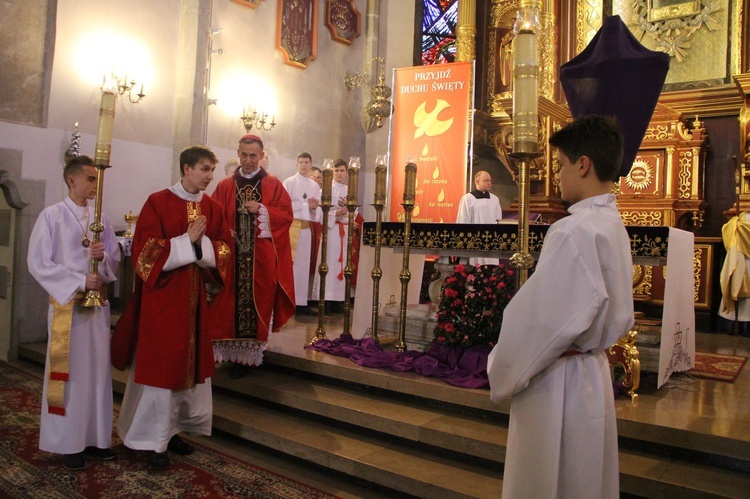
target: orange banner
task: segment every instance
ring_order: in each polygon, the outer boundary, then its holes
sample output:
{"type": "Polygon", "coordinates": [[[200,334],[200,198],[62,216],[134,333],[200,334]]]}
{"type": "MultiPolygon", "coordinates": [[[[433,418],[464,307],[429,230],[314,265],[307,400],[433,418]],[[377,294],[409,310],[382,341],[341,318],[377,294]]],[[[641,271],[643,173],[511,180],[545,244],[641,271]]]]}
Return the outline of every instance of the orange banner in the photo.
{"type": "Polygon", "coordinates": [[[460,199],[466,191],[466,179],[470,141],[471,78],[473,70],[473,62],[456,63],[396,69],[394,81],[394,111],[392,122],[390,217],[390,221],[403,221],[404,216],[401,202],[403,198],[405,173],[404,167],[410,154],[417,166],[417,177],[415,189],[415,205],[412,215],[412,222],[455,223],[460,199]]]}

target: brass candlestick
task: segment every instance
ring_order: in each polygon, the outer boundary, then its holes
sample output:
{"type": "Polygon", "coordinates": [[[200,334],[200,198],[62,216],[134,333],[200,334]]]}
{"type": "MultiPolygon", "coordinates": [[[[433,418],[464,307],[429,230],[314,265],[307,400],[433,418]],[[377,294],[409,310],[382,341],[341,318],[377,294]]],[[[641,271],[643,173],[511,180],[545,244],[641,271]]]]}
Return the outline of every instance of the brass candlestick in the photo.
{"type": "MultiPolygon", "coordinates": [[[[104,91],[100,104],[97,139],[94,159],[98,173],[94,220],[90,226],[93,236],[92,245],[100,242],[100,234],[105,229],[101,221],[101,215],[104,171],[110,167],[109,161],[117,95],[110,91],[104,91]]],[[[79,305],[88,308],[107,306],[107,300],[101,296],[100,290],[88,290],[79,305]]],[[[91,258],[89,273],[98,275],[98,260],[91,258]]]]}
{"type": "Polygon", "coordinates": [[[513,152],[509,155],[519,161],[518,181],[519,185],[519,209],[518,232],[519,246],[518,251],[510,259],[512,265],[518,269],[518,289],[528,280],[528,272],[535,262],[528,250],[530,188],[529,173],[530,164],[535,158],[540,157],[538,141],[538,87],[539,61],[537,41],[537,32],[540,26],[538,8],[532,4],[519,8],[514,27],[513,58],[513,152]]]}
{"type": "Polygon", "coordinates": [[[405,352],[407,347],[405,341],[405,332],[407,300],[408,285],[411,278],[409,267],[410,242],[411,226],[411,215],[414,208],[415,200],[415,184],[417,168],[416,164],[411,161],[406,165],[405,180],[405,185],[402,205],[405,211],[403,254],[403,262],[402,269],[399,276],[401,283],[401,294],[399,328],[399,335],[396,347],[397,352],[405,352]]]}
{"type": "Polygon", "coordinates": [[[358,177],[360,166],[360,162],[359,157],[350,157],[348,172],[348,185],[346,206],[348,213],[348,223],[347,246],[346,265],[344,270],[345,282],[344,317],[344,325],[343,334],[350,334],[351,314],[351,279],[353,272],[353,268],[351,259],[352,255],[353,233],[355,213],[358,203],[358,177]]]}
{"type": "Polygon", "coordinates": [[[382,270],[380,266],[380,257],[382,242],[382,214],[384,209],[386,197],[385,193],[386,189],[386,184],[387,168],[385,164],[385,155],[379,155],[376,160],[376,181],[374,201],[373,205],[376,211],[375,245],[374,264],[371,274],[373,282],[372,319],[371,326],[371,336],[376,343],[379,343],[378,332],[379,308],[379,285],[382,274],[382,270]]]}
{"type": "Polygon", "coordinates": [[[324,324],[325,298],[326,278],[329,268],[327,262],[327,253],[328,231],[327,229],[328,217],[332,202],[332,192],[333,160],[326,157],[324,161],[322,188],[320,206],[321,207],[324,224],[321,236],[321,262],[318,268],[320,282],[319,289],[318,324],[315,335],[311,340],[309,344],[313,344],[322,339],[327,339],[324,324]]]}

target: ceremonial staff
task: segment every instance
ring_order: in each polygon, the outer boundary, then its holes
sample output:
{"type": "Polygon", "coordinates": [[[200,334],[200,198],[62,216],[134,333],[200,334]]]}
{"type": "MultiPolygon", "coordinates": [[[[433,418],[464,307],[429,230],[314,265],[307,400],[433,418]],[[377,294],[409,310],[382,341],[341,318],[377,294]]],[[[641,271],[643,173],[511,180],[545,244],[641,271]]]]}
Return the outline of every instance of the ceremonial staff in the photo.
{"type": "MultiPolygon", "coordinates": [[[[113,88],[104,86],[102,90],[103,92],[100,106],[96,146],[94,160],[98,173],[94,220],[90,226],[93,236],[93,244],[99,243],[101,233],[104,229],[101,219],[101,214],[104,173],[105,169],[110,167],[109,163],[117,94],[113,88]]],[[[98,289],[87,291],[80,305],[89,308],[106,306],[107,302],[98,289]]],[[[98,260],[92,258],[90,264],[90,274],[98,274],[98,260]]]]}

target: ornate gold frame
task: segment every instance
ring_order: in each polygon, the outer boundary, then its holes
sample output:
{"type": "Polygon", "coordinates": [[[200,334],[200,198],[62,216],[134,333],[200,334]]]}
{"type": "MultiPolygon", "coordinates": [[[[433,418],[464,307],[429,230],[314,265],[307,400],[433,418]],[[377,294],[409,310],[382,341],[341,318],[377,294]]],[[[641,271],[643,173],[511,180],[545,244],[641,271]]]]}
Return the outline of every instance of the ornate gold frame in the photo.
{"type": "Polygon", "coordinates": [[[661,0],[647,0],[647,20],[650,22],[664,21],[665,20],[697,15],[701,9],[701,0],[692,0],[672,2],[661,0]]]}

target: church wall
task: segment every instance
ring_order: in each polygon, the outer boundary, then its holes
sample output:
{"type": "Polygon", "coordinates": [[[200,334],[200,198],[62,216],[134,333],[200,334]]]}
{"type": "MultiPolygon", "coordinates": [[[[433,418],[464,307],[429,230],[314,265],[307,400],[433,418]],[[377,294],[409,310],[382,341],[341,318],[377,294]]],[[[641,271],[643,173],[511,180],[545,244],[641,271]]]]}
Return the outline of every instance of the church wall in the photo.
{"type": "MultiPolygon", "coordinates": [[[[64,153],[70,145],[75,122],[79,122],[80,153],[94,155],[103,64],[121,63],[130,78],[144,84],[145,99],[134,105],[121,96],[117,105],[111,157],[104,184],[104,210],[118,231],[127,228],[122,216],[130,210],[137,213],[148,195],[171,184],[175,168],[173,157],[186,144],[175,144],[179,84],[176,65],[181,52],[199,40],[180,39],[182,20],[195,10],[213,12],[210,25],[223,27],[221,34],[214,38],[214,48],[223,52],[212,57],[209,97],[218,101],[207,113],[206,143],[215,150],[220,161],[212,188],[223,178],[223,163],[235,154],[237,140],[245,131],[239,120],[245,99],[232,94],[232,81],[241,89],[253,88],[254,80],[263,80],[273,95],[262,102],[275,101],[277,126],[271,132],[260,132],[271,157],[271,172],[283,179],[295,172],[295,158],[300,151],[309,151],[318,165],[324,157],[360,156],[367,171],[376,154],[386,150],[388,125],[366,136],[359,119],[363,98],[361,88],[347,93],[342,82],[346,71],[361,71],[366,61],[367,0],[356,0],[355,4],[362,15],[362,34],[349,46],[332,41],[325,25],[325,1],[319,2],[317,58],[304,70],[285,65],[275,46],[277,2],[263,1],[254,10],[227,0],[162,0],[158,2],[82,0],[33,0],[53,14],[47,19],[54,42],[43,78],[48,78],[48,90],[43,91],[40,117],[27,123],[0,114],[0,147],[20,152],[20,167],[10,173],[17,185],[34,186],[24,194],[33,208],[21,210],[17,261],[23,262],[33,220],[41,209],[63,199],[68,192],[61,177],[64,153]],[[124,56],[134,56],[135,66],[122,63],[124,56]]],[[[23,317],[46,317],[46,301],[36,299],[40,289],[35,282],[16,282],[15,302],[30,305],[17,311],[14,326],[20,342],[37,341],[46,335],[42,323],[26,328],[23,317]]],[[[409,2],[392,9],[399,18],[389,18],[400,33],[408,32],[394,48],[385,49],[389,85],[392,54],[411,53],[414,6],[409,2]]],[[[1,56],[5,74],[10,74],[9,66],[24,59],[23,46],[1,56]]],[[[24,34],[21,26],[7,25],[7,31],[20,40],[24,34]]],[[[362,185],[370,182],[368,175],[360,175],[362,185]]],[[[411,65],[410,56],[401,62],[397,65],[411,65]]],[[[371,0],[377,13],[381,2],[371,0]]],[[[207,55],[207,46],[197,48],[207,55]]]]}
{"type": "MultiPolygon", "coordinates": [[[[271,132],[260,132],[270,154],[272,172],[283,179],[294,173],[297,153],[309,151],[318,165],[324,157],[367,156],[365,134],[360,124],[361,91],[346,92],[343,83],[344,72],[361,70],[365,62],[363,56],[366,0],[355,2],[362,15],[362,34],[349,46],[333,41],[324,23],[326,2],[319,2],[317,58],[304,70],[284,65],[281,54],[275,49],[277,2],[261,2],[255,10],[227,0],[164,0],[156,2],[77,0],[57,0],[54,24],[54,51],[46,126],[32,126],[0,121],[0,146],[22,150],[22,178],[46,181],[45,205],[53,204],[66,196],[66,188],[60,177],[64,153],[70,143],[75,121],[80,123],[81,153],[94,154],[103,64],[118,61],[128,70],[128,78],[144,84],[145,98],[137,105],[118,98],[110,167],[105,176],[104,208],[118,230],[126,227],[122,217],[129,209],[138,212],[149,193],[170,185],[174,168],[172,156],[186,144],[174,144],[176,105],[176,62],[181,45],[196,41],[179,39],[181,17],[186,9],[213,8],[211,26],[222,26],[222,32],[214,38],[214,48],[223,52],[212,57],[209,97],[218,100],[207,112],[207,144],[217,152],[221,165],[235,154],[237,139],[246,132],[239,119],[243,106],[251,102],[240,93],[260,94],[269,107],[275,107],[277,126],[271,132]],[[258,86],[267,88],[267,93],[251,91],[258,86]],[[121,62],[132,55],[133,64],[121,62]]],[[[217,168],[215,184],[224,177],[222,168],[217,168]]]]}

